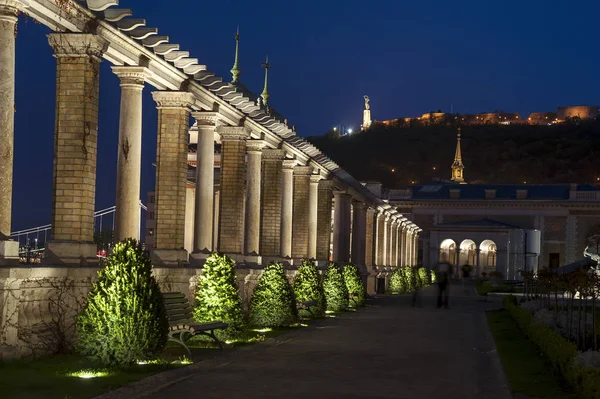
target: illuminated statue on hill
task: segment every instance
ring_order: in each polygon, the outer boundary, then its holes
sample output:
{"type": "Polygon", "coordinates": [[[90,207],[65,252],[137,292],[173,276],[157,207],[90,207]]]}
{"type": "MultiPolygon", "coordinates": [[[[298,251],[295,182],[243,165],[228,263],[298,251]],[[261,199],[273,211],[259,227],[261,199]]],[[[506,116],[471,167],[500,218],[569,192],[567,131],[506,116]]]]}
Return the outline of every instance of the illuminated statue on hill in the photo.
{"type": "Polygon", "coordinates": [[[365,130],[369,128],[372,122],[371,119],[370,103],[369,105],[370,100],[368,96],[364,95],[363,97],[365,102],[365,108],[363,112],[363,122],[361,126],[361,130],[365,130]]]}
{"type": "Polygon", "coordinates": [[[364,97],[365,103],[365,110],[370,110],[369,100],[370,102],[370,100],[368,96],[366,95],[362,96],[364,97]]]}

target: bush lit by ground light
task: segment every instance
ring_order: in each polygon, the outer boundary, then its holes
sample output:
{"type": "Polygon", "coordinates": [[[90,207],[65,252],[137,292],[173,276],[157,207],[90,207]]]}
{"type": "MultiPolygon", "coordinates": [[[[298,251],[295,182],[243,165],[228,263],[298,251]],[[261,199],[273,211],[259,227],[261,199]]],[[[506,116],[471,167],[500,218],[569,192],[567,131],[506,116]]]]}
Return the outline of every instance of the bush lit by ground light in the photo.
{"type": "Polygon", "coordinates": [[[106,366],[127,366],[139,359],[153,359],[166,346],[168,330],[168,320],[158,284],[151,273],[152,267],[149,259],[135,240],[128,239],[116,244],[103,269],[98,273],[98,277],[89,293],[86,306],[79,317],[77,328],[78,336],[78,351],[92,360],[106,366]]]}
{"type": "Polygon", "coordinates": [[[328,311],[342,311],[347,309],[349,301],[348,296],[348,290],[340,267],[334,263],[330,263],[325,273],[323,283],[328,311]]]}
{"type": "Polygon", "coordinates": [[[352,307],[356,307],[363,306],[365,302],[366,296],[366,291],[359,271],[357,266],[353,264],[348,264],[344,266],[343,273],[344,280],[347,288],[350,300],[349,301],[349,305],[352,307]]]}
{"type": "Polygon", "coordinates": [[[321,317],[325,315],[326,305],[325,296],[321,279],[317,267],[310,261],[304,260],[298,270],[298,272],[294,281],[293,290],[297,302],[316,302],[315,306],[311,307],[312,316],[317,317],[321,317]]]}
{"type": "Polygon", "coordinates": [[[267,266],[261,276],[253,294],[250,305],[250,324],[256,327],[274,327],[291,325],[297,321],[297,312],[295,300],[291,286],[285,275],[284,268],[281,263],[272,263],[267,266]]]}
{"type": "Polygon", "coordinates": [[[235,262],[224,254],[212,254],[206,261],[201,275],[199,278],[196,294],[196,303],[194,309],[194,317],[196,321],[203,322],[222,321],[228,324],[228,328],[224,330],[215,331],[215,334],[222,339],[229,339],[237,337],[243,330],[245,326],[241,300],[238,291],[238,287],[235,272],[235,262]]]}

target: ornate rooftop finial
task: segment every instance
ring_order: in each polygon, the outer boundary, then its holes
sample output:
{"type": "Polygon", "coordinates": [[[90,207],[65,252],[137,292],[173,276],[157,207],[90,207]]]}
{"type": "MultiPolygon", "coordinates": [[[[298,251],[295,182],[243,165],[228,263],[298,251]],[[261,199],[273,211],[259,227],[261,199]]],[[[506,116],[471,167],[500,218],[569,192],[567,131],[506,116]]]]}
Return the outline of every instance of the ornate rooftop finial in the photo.
{"type": "Polygon", "coordinates": [[[230,71],[232,74],[232,83],[235,83],[234,84],[239,82],[239,75],[240,77],[242,71],[239,67],[238,64],[239,42],[240,37],[239,32],[239,27],[238,25],[234,38],[235,36],[236,44],[235,53],[234,64],[231,70],[230,71]]]}
{"type": "Polygon", "coordinates": [[[464,183],[464,174],[463,176],[464,166],[462,161],[461,144],[461,129],[459,126],[457,136],[457,142],[455,154],[454,161],[452,165],[452,179],[450,180],[457,182],[464,183]]]}
{"type": "Polygon", "coordinates": [[[270,97],[270,95],[268,91],[268,71],[271,66],[268,60],[268,55],[266,56],[266,60],[263,64],[262,62],[261,65],[265,70],[265,74],[264,87],[262,94],[261,92],[261,98],[262,96],[264,106],[267,107],[268,105],[268,100],[270,97]]]}

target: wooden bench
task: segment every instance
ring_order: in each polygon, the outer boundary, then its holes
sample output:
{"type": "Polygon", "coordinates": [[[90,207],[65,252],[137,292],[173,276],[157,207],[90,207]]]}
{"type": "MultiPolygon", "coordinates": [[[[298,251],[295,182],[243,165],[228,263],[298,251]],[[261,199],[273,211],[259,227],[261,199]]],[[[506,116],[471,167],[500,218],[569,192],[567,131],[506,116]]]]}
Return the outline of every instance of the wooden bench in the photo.
{"type": "Polygon", "coordinates": [[[312,312],[311,308],[317,305],[317,301],[305,301],[303,302],[297,302],[296,304],[298,311],[303,310],[307,311],[313,318],[315,317],[313,312],[312,312]]]}
{"type": "Polygon", "coordinates": [[[192,309],[185,295],[181,292],[170,292],[162,294],[169,322],[169,341],[173,341],[178,343],[183,346],[191,358],[191,352],[185,341],[195,335],[205,335],[211,338],[218,344],[220,349],[223,350],[223,344],[215,335],[213,331],[227,328],[229,325],[221,321],[217,321],[202,323],[195,321],[192,314],[192,309]]]}

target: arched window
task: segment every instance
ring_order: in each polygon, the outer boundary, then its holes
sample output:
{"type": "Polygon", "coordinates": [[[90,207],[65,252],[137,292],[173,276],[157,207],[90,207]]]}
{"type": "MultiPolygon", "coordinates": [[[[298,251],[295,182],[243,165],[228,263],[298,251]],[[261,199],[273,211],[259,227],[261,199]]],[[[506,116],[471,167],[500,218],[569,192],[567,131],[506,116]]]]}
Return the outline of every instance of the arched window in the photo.
{"type": "Polygon", "coordinates": [[[487,258],[487,265],[490,267],[496,267],[496,257],[497,249],[495,244],[491,244],[488,249],[487,258]]]}
{"type": "Polygon", "coordinates": [[[454,266],[456,263],[456,244],[452,239],[447,239],[442,241],[440,245],[439,256],[440,261],[445,258],[446,261],[454,266]]]}

